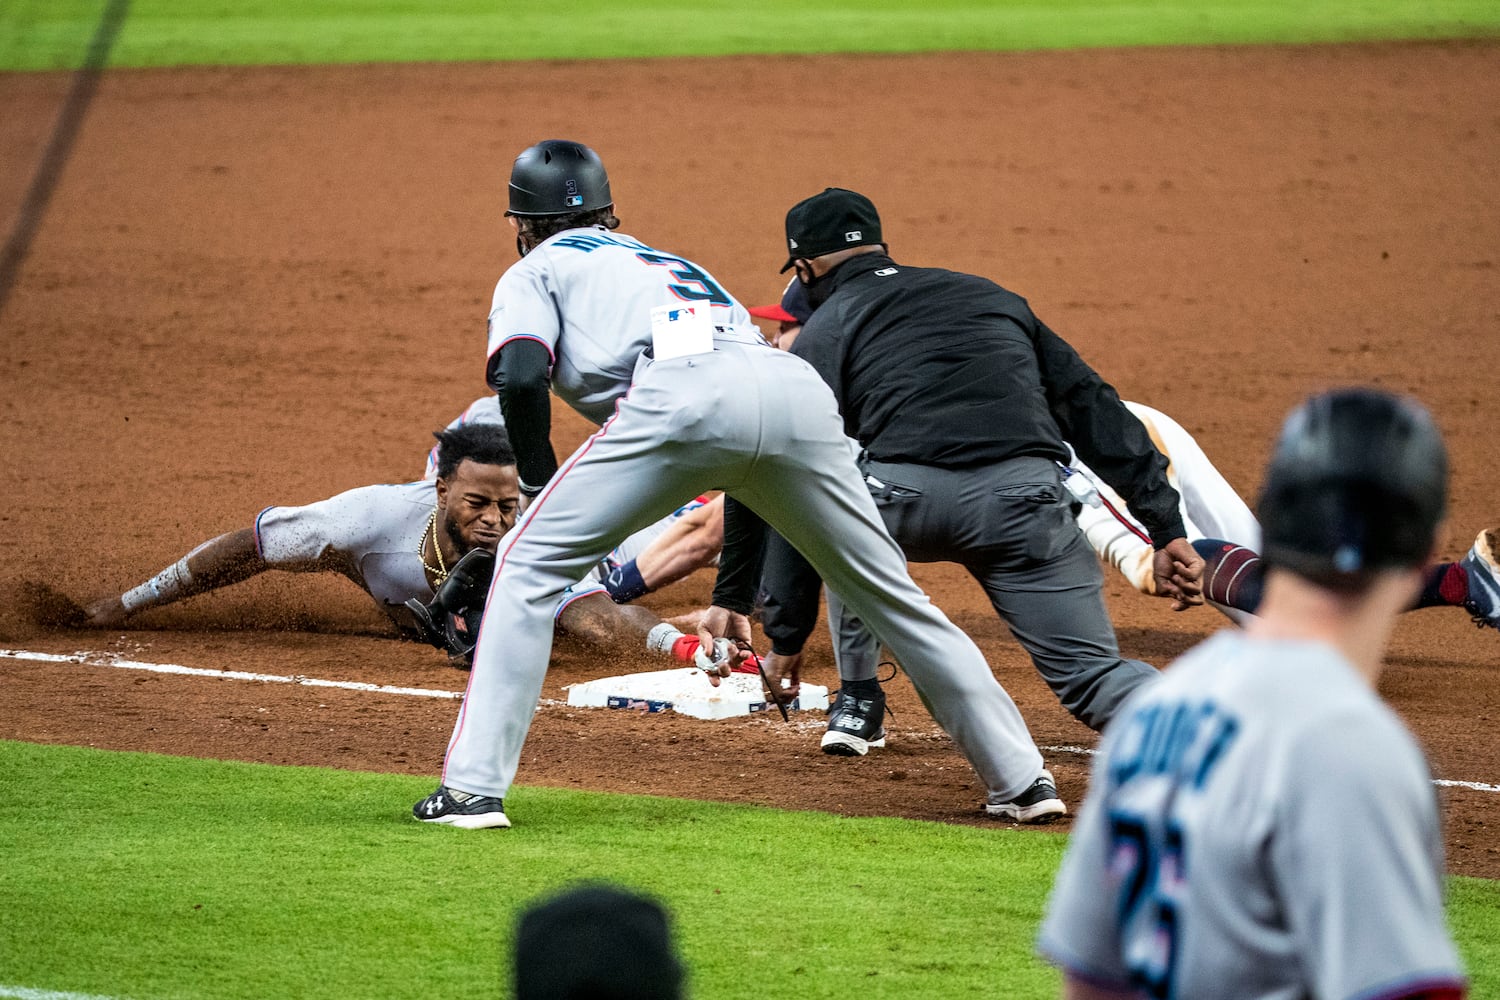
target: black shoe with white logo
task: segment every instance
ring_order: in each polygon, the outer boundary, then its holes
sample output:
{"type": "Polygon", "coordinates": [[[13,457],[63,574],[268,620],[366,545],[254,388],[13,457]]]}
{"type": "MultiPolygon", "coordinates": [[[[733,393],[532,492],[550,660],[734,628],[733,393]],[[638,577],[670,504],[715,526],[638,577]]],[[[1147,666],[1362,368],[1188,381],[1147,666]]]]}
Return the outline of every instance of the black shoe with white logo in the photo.
{"type": "Polygon", "coordinates": [[[827,730],[821,740],[821,748],[825,754],[845,756],[864,756],[873,748],[884,747],[887,741],[883,721],[886,709],[885,694],[878,688],[868,691],[852,691],[840,688],[829,711],[827,730]]]}
{"type": "Polygon", "coordinates": [[[446,824],[465,829],[508,828],[511,824],[503,809],[503,800],[498,797],[477,795],[440,786],[434,793],[414,805],[413,814],[415,818],[424,822],[446,824]]]}
{"type": "Polygon", "coordinates": [[[988,816],[1017,823],[1036,824],[1051,822],[1065,815],[1067,810],[1058,794],[1053,776],[1050,771],[1044,769],[1028,789],[1015,799],[1005,802],[986,804],[985,809],[988,816]]]}

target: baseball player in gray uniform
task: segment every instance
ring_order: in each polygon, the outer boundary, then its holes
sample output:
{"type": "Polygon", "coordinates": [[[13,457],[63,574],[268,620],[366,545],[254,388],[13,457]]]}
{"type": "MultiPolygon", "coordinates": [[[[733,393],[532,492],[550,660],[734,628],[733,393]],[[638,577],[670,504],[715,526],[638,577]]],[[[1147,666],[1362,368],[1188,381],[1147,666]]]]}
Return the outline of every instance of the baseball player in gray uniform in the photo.
{"type": "Polygon", "coordinates": [[[743,306],[703,267],[618,232],[607,175],[596,153],[574,141],[547,140],[520,153],[511,175],[509,211],[522,257],[498,281],[490,314],[488,382],[496,388],[517,453],[523,492],[535,497],[500,550],[468,688],[451,737],[440,787],[412,808],[417,819],[468,828],[509,827],[504,804],[542,688],[552,637],[549,615],[563,589],[623,538],[708,490],[727,492],[724,558],[714,599],[699,631],[705,647],[724,637],[748,647],[753,586],[745,587],[760,516],[796,546],[898,656],[932,712],[973,765],[988,790],[984,809],[993,816],[1027,823],[1049,819],[1065,810],[1020,714],[971,640],[936,609],[911,580],[904,558],[884,528],[859,472],[830,390],[807,364],[766,344],[743,306]],[[558,468],[550,444],[549,389],[602,428],[558,468]]]}
{"type": "Polygon", "coordinates": [[[447,467],[440,463],[435,481],[363,486],[308,505],[266,507],[251,526],[208,539],[154,577],[120,594],[99,600],[87,608],[87,624],[110,628],[143,611],[246,580],[268,570],[340,573],[369,594],[400,630],[411,634],[417,626],[404,602],[411,598],[429,599],[450,568],[472,548],[493,548],[516,521],[520,497],[514,456],[503,429],[481,426],[441,432],[439,442],[447,467]]]}
{"type": "Polygon", "coordinates": [[[1444,516],[1447,466],[1443,442],[1429,415],[1414,401],[1371,390],[1351,389],[1319,395],[1292,412],[1275,448],[1259,507],[1268,573],[1260,616],[1245,629],[1222,632],[1190,652],[1134,695],[1105,733],[1089,793],[1062,865],[1039,938],[1042,952],[1063,967],[1070,998],[1328,998],[1456,1000],[1465,994],[1464,977],[1444,920],[1440,826],[1430,773],[1414,739],[1375,691],[1386,643],[1397,615],[1418,591],[1444,516]]]}
{"type": "MultiPolygon", "coordinates": [[[[461,560],[473,550],[493,551],[516,521],[520,497],[515,457],[503,428],[493,419],[466,420],[462,417],[440,433],[431,464],[432,479],[408,483],[365,485],[307,505],[266,507],[251,526],[206,541],[150,579],[121,593],[95,601],[84,612],[85,625],[117,627],[138,613],[241,582],[268,570],[339,573],[369,594],[405,638],[424,638],[451,653],[453,665],[467,669],[473,640],[459,635],[446,642],[414,614],[412,604],[427,605],[461,560]]],[[[610,600],[597,570],[566,589],[553,612],[558,627],[578,640],[614,650],[628,637],[643,643],[648,652],[686,664],[695,664],[699,641],[641,607],[618,607],[610,600]]],[[[650,542],[653,532],[632,540],[632,552],[650,542]]]]}

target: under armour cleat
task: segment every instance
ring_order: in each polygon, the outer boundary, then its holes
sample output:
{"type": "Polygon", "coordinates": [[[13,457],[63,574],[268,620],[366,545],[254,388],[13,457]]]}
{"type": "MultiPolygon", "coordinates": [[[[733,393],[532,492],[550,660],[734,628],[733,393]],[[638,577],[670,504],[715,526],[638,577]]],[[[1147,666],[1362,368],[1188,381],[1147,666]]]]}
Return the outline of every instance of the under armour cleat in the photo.
{"type": "Polygon", "coordinates": [[[511,824],[503,809],[503,799],[496,797],[479,795],[439,786],[435,792],[413,806],[413,816],[420,821],[450,825],[465,829],[508,828],[511,824]]]}
{"type": "Polygon", "coordinates": [[[1053,776],[1049,770],[1044,769],[1041,774],[1026,791],[1013,800],[997,803],[986,803],[985,813],[992,818],[1025,824],[1049,823],[1065,815],[1066,807],[1059,797],[1053,776]]]}
{"type": "Polygon", "coordinates": [[[825,754],[844,756],[864,756],[873,748],[885,747],[886,735],[883,725],[886,698],[883,691],[876,688],[871,692],[851,692],[841,687],[829,712],[827,730],[821,740],[821,748],[825,754]]]}
{"type": "Polygon", "coordinates": [[[1500,530],[1481,531],[1472,547],[1459,563],[1465,572],[1467,583],[1467,596],[1463,604],[1478,627],[1500,628],[1500,561],[1497,557],[1497,551],[1500,547],[1500,530]]]}

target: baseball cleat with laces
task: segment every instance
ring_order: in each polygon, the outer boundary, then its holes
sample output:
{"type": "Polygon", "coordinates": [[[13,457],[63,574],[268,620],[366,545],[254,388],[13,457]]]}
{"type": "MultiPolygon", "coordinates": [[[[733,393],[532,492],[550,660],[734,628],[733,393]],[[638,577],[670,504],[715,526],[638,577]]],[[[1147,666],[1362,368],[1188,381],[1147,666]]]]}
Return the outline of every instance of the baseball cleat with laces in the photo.
{"type": "Polygon", "coordinates": [[[1065,815],[1067,810],[1058,794],[1052,773],[1044,768],[1041,774],[1025,792],[1011,801],[985,804],[985,812],[989,817],[1023,824],[1038,824],[1051,822],[1065,815]]]}
{"type": "Polygon", "coordinates": [[[1477,626],[1500,629],[1500,561],[1497,557],[1497,551],[1500,547],[1500,530],[1492,529],[1480,532],[1474,544],[1459,564],[1464,570],[1467,579],[1468,595],[1464,604],[1477,626]]]}
{"type": "Polygon", "coordinates": [[[884,692],[880,690],[852,692],[842,687],[835,697],[834,703],[829,710],[827,730],[821,740],[821,748],[825,754],[844,756],[866,756],[870,749],[884,747],[886,734],[883,725],[886,701],[884,692]]]}
{"type": "Polygon", "coordinates": [[[508,828],[511,824],[503,809],[502,798],[464,792],[440,785],[435,792],[413,806],[413,816],[420,821],[450,825],[465,829],[508,828]]]}

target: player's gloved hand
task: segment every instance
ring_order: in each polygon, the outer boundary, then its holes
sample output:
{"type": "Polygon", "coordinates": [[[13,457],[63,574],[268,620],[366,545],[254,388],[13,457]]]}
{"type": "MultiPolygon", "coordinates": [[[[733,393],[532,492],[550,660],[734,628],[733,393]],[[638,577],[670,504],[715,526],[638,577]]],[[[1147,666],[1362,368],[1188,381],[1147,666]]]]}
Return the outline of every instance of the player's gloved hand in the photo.
{"type": "Polygon", "coordinates": [[[790,704],[800,694],[800,669],[803,657],[802,653],[783,655],[773,651],[760,662],[772,700],[784,705],[790,704]]]}
{"type": "Polygon", "coordinates": [[[745,615],[717,606],[711,606],[703,614],[699,621],[698,634],[701,649],[716,649],[715,640],[729,639],[731,648],[727,659],[710,661],[709,667],[704,668],[712,684],[718,685],[721,677],[726,677],[751,655],[751,629],[749,620],[745,615]]]}
{"type": "Polygon", "coordinates": [[[1202,593],[1202,576],[1205,563],[1185,537],[1172,540],[1165,548],[1156,551],[1153,558],[1153,576],[1157,595],[1172,599],[1173,611],[1181,611],[1204,603],[1202,593]]]}
{"type": "Polygon", "coordinates": [[[494,553],[481,549],[475,549],[464,555],[454,566],[449,575],[438,587],[431,602],[424,604],[415,598],[405,602],[415,619],[422,638],[447,653],[451,664],[460,669],[469,669],[492,577],[495,558],[494,553]]]}

